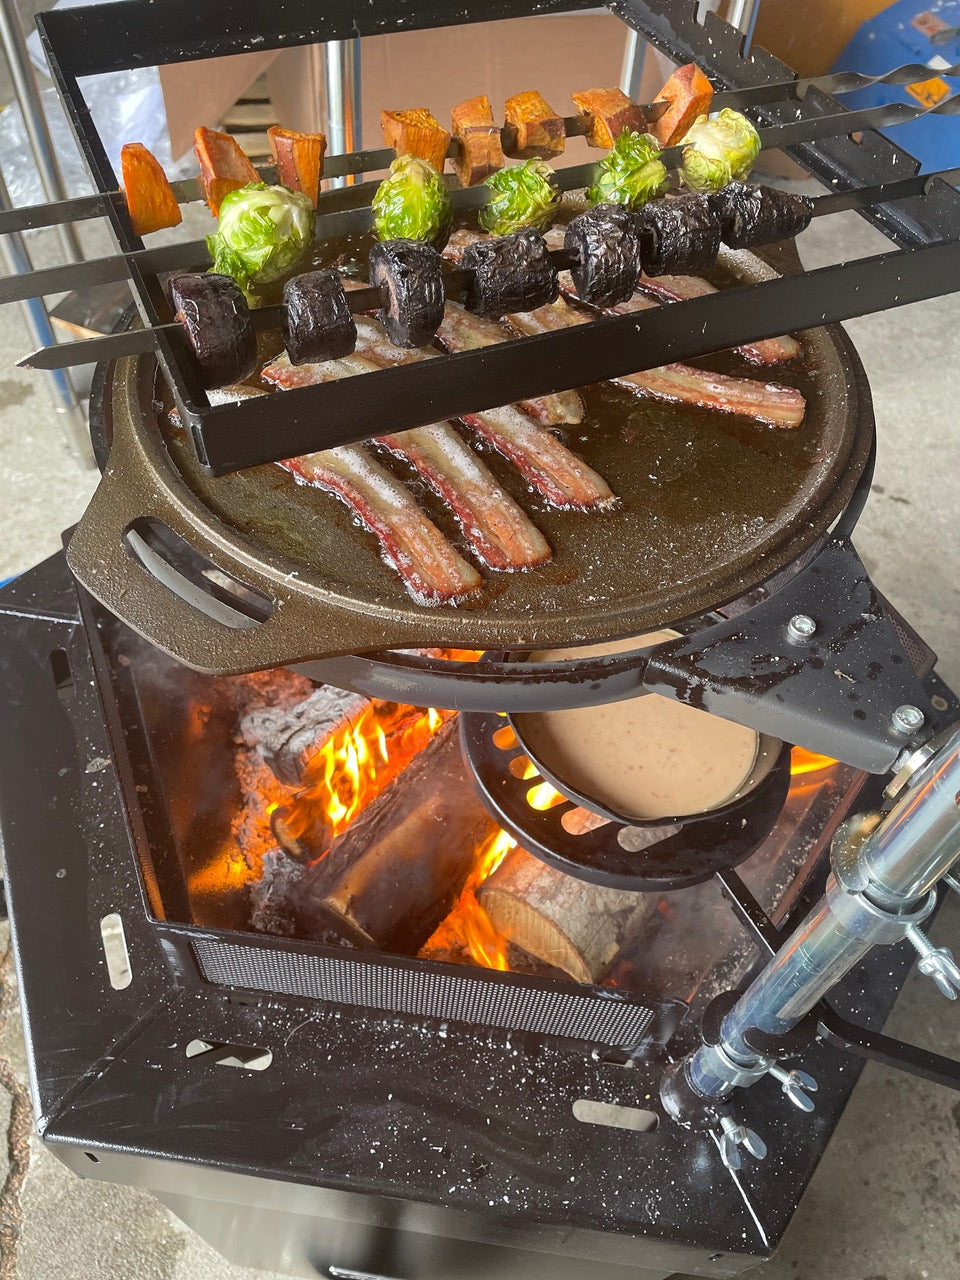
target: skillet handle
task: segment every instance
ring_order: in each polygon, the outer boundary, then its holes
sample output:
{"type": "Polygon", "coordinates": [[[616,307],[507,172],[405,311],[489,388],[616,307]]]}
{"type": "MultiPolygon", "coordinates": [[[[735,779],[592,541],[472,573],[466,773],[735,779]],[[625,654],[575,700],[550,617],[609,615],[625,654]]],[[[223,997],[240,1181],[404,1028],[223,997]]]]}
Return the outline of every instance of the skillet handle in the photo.
{"type": "Polygon", "coordinates": [[[213,674],[232,674],[303,661],[343,649],[335,641],[347,630],[351,649],[376,648],[392,643],[381,620],[331,604],[318,595],[306,595],[299,584],[285,585],[263,575],[254,565],[234,554],[208,530],[199,533],[182,502],[151,474],[150,484],[139,483],[138,446],[123,429],[115,434],[110,457],[99,484],[67,547],[67,562],[78,581],[114,615],[161,649],[191,668],[213,674]],[[191,581],[132,528],[143,518],[157,519],[199,551],[210,565],[263,597],[270,615],[260,620],[232,607],[191,581]]]}

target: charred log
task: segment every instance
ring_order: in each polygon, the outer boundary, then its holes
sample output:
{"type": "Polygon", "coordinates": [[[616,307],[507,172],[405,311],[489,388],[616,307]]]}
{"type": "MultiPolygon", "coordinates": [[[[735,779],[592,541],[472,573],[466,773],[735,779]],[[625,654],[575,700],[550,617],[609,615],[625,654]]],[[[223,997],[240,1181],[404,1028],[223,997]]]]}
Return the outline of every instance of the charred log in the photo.
{"type": "Polygon", "coordinates": [[[369,702],[363,696],[329,686],[320,686],[305,699],[292,707],[257,707],[244,716],[240,724],[241,735],[248,745],[255,747],[278,780],[290,786],[303,785],[308,761],[324,743],[354,720],[369,702]]]}
{"type": "Polygon", "coordinates": [[[413,954],[451,909],[471,869],[475,849],[492,827],[490,818],[478,798],[462,761],[455,723],[448,723],[331,846],[327,855],[304,872],[297,909],[297,934],[308,938],[326,930],[335,918],[345,937],[356,945],[413,954]]]}

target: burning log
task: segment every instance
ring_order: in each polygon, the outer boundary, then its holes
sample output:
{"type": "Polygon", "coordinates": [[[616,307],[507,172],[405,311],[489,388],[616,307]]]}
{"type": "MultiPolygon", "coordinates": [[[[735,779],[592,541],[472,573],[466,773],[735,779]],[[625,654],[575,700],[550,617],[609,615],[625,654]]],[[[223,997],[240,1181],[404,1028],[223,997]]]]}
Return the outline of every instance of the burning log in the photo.
{"type": "Polygon", "coordinates": [[[358,946],[413,954],[452,907],[472,867],[475,850],[491,827],[491,820],[477,796],[462,761],[455,723],[448,722],[332,844],[327,855],[304,871],[297,906],[297,934],[306,938],[328,933],[334,922],[345,938],[358,946]]]}
{"type": "Polygon", "coordinates": [[[363,696],[329,686],[320,686],[295,706],[262,706],[249,711],[240,722],[240,733],[247,745],[256,747],[264,761],[279,780],[289,786],[303,786],[309,760],[326,741],[344,728],[359,715],[368,702],[363,696]]]}
{"type": "Polygon", "coordinates": [[[554,869],[520,848],[513,849],[477,891],[477,899],[497,932],[530,955],[582,982],[597,982],[620,952],[636,935],[647,918],[656,908],[657,895],[634,893],[595,886],[554,869]]]}

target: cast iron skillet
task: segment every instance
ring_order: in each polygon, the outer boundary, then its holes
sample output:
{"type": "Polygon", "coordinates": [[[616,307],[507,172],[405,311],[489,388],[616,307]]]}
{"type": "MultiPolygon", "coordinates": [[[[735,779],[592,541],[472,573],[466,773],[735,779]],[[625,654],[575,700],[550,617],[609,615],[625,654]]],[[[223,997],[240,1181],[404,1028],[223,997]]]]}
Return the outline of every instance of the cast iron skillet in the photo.
{"type": "MultiPolygon", "coordinates": [[[[409,598],[398,576],[381,561],[373,537],[354,524],[347,509],[327,494],[297,486],[279,467],[260,467],[215,479],[201,473],[186,437],[172,428],[158,397],[157,367],[152,357],[125,358],[105,368],[102,383],[102,434],[111,446],[100,484],[69,545],[68,562],[79,581],[112,612],[163,650],[197,670],[229,674],[365,651],[423,646],[487,649],[550,647],[636,635],[712,609],[768,580],[819,539],[848,504],[868,463],[875,429],[869,392],[860,362],[841,328],[834,326],[804,332],[804,366],[757,368],[732,355],[712,358],[710,367],[801,386],[809,401],[806,421],[795,431],[774,430],[734,416],[643,400],[607,387],[587,391],[588,421],[570,431],[569,444],[602,473],[622,500],[620,508],[610,513],[556,513],[535,502],[510,466],[489,455],[488,462],[544,531],[556,553],[551,564],[525,574],[485,575],[487,585],[476,602],[456,608],[419,606],[409,598]],[[177,545],[201,572],[177,572],[177,545]]],[[[775,273],[752,254],[724,254],[717,276],[753,282],[775,273]]],[[[462,547],[462,540],[431,494],[422,498],[433,519],[462,547]]]]}

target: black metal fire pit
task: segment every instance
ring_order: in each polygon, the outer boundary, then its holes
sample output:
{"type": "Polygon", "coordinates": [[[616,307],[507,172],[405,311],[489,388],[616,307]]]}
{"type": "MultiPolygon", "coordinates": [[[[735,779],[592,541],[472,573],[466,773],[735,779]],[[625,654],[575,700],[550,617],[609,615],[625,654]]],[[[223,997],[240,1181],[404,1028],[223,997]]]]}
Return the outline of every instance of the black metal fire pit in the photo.
{"type": "MultiPolygon", "coordinates": [[[[275,1267],[280,1254],[334,1276],[355,1270],[385,1276],[602,1275],[733,1274],[775,1248],[859,1072],[854,1063],[838,1073],[831,1049],[813,1046],[803,1061],[821,1079],[817,1124],[783,1111],[775,1085],[757,1088],[754,1114],[778,1149],[777,1177],[758,1167],[735,1181],[721,1168],[711,1136],[686,1133],[663,1120],[657,1094],[668,1040],[684,1008],[674,999],[412,962],[340,953],[339,972],[311,990],[330,952],[306,944],[178,924],[160,890],[171,881],[159,862],[156,816],[131,772],[143,729],[120,690],[128,666],[96,667],[72,582],[59,556],[5,589],[0,598],[3,772],[0,776],[0,822],[38,1123],[50,1148],[79,1174],[146,1186],[221,1247],[248,1263],[275,1267]],[[620,1034],[569,1026],[569,1003],[606,1008],[620,1034]],[[477,984],[513,994],[498,1016],[470,1001],[477,984]],[[410,973],[419,967],[420,1004],[411,1003],[410,973]]],[[[910,963],[901,948],[877,958],[835,996],[839,1011],[878,1031],[910,963]]],[[[807,851],[788,902],[795,915],[822,881],[822,857],[807,851]]],[[[731,977],[727,961],[699,983],[701,1004],[731,977]]],[[[668,1048],[672,1057],[696,1036],[689,1018],[668,1048]]],[[[141,642],[127,632],[126,654],[144,653],[141,642]]],[[[93,630],[103,636],[120,625],[101,618],[93,630]]],[[[737,972],[750,967],[750,950],[740,948],[737,972]]]]}

